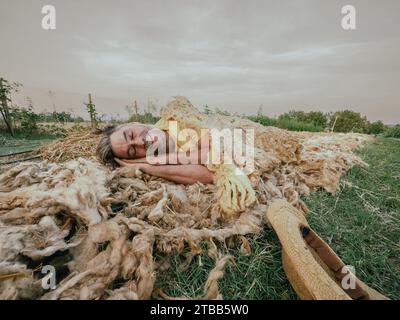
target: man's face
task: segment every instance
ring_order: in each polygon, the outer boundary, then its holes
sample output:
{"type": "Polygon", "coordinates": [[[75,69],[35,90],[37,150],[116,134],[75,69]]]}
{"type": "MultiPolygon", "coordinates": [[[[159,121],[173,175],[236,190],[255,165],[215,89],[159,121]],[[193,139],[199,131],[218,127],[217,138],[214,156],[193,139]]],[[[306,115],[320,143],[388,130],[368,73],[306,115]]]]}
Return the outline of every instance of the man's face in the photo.
{"type": "Polygon", "coordinates": [[[131,159],[142,158],[146,157],[146,150],[153,144],[154,140],[152,137],[154,135],[149,133],[150,129],[151,131],[158,130],[149,125],[135,123],[120,126],[116,131],[111,134],[110,139],[111,147],[114,154],[117,158],[126,159],[131,159]]]}

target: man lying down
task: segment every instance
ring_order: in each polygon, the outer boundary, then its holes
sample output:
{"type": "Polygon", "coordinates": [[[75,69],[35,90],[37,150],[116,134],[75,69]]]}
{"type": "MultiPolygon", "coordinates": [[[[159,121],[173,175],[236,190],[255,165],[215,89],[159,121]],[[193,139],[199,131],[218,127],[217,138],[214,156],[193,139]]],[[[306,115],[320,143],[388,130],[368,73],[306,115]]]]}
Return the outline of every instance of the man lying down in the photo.
{"type": "MultiPolygon", "coordinates": [[[[215,183],[217,188],[216,196],[223,212],[228,213],[242,212],[256,201],[255,193],[247,176],[235,162],[229,163],[224,160],[215,162],[213,157],[215,153],[212,143],[221,139],[214,139],[212,133],[214,128],[219,123],[214,123],[210,117],[202,114],[184,97],[177,97],[161,110],[161,118],[154,126],[145,124],[133,123],[106,127],[103,131],[103,135],[97,147],[97,155],[102,163],[116,165],[134,170],[138,169],[145,173],[177,183],[188,185],[199,182],[206,184],[215,183]]],[[[218,152],[218,157],[222,156],[218,152]]]]}
{"type": "Polygon", "coordinates": [[[137,123],[130,123],[117,126],[110,126],[105,128],[103,135],[97,149],[97,154],[100,160],[105,163],[117,164],[122,167],[130,167],[134,170],[138,169],[145,173],[181,184],[192,184],[198,182],[206,184],[213,183],[214,174],[204,165],[208,151],[208,142],[202,143],[203,139],[197,143],[194,150],[189,150],[184,155],[182,151],[176,152],[177,141],[166,131],[160,130],[157,123],[155,126],[137,123]]]}

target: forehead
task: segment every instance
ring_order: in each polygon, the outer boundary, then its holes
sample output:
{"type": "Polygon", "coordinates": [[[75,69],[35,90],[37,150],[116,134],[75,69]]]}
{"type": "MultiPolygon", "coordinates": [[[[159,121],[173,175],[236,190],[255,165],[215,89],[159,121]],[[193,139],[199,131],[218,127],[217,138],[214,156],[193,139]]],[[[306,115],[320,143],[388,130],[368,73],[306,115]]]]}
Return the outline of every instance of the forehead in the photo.
{"type": "Polygon", "coordinates": [[[110,141],[111,149],[114,154],[114,155],[119,156],[123,150],[125,139],[123,134],[125,125],[121,125],[116,128],[116,129],[110,136],[110,141]]]}
{"type": "Polygon", "coordinates": [[[122,132],[127,129],[135,130],[136,129],[141,129],[145,127],[147,127],[143,124],[139,123],[134,122],[136,123],[128,123],[119,125],[114,132],[114,133],[118,132],[122,132]]]}
{"type": "Polygon", "coordinates": [[[123,125],[119,125],[110,136],[110,140],[113,141],[118,140],[122,135],[126,125],[125,124],[123,125]]]}
{"type": "Polygon", "coordinates": [[[130,123],[126,124],[122,124],[117,126],[115,130],[110,136],[111,139],[113,137],[111,136],[117,137],[122,136],[124,131],[127,129],[135,129],[139,127],[139,125],[134,123],[130,123]]]}
{"type": "Polygon", "coordinates": [[[128,123],[130,124],[125,124],[119,125],[116,129],[110,136],[111,147],[114,152],[116,151],[115,149],[119,146],[117,145],[124,144],[126,143],[124,133],[127,129],[131,130],[140,129],[144,126],[142,124],[134,123],[128,123]]]}

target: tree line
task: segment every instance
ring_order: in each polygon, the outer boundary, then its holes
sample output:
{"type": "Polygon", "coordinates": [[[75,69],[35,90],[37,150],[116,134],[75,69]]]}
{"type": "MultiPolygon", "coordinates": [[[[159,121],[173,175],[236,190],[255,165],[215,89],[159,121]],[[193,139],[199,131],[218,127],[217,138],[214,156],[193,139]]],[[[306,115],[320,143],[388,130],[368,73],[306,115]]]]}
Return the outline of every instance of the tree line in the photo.
{"type": "MultiPolygon", "coordinates": [[[[378,135],[383,135],[387,137],[391,137],[400,138],[400,124],[390,127],[386,125],[380,120],[373,122],[368,121],[368,119],[360,113],[348,109],[332,112],[312,111],[308,112],[292,110],[282,114],[277,117],[269,117],[263,114],[262,106],[260,106],[256,115],[241,116],[266,126],[273,126],[292,131],[301,131],[320,132],[324,131],[333,132],[346,133],[351,132],[378,135]]],[[[232,115],[228,112],[216,108],[214,112],[207,104],[203,110],[203,114],[209,114],[232,115]]]]}
{"type": "MultiPolygon", "coordinates": [[[[261,106],[256,115],[247,116],[243,115],[253,121],[266,126],[274,126],[293,131],[306,131],[317,132],[321,131],[342,132],[354,132],[370,134],[384,134],[388,136],[400,138],[400,124],[392,128],[388,128],[382,121],[369,122],[367,118],[359,113],[351,110],[345,110],[333,112],[311,111],[309,112],[292,110],[277,117],[269,117],[263,114],[261,106]]],[[[79,123],[85,120],[81,117],[77,117],[68,112],[64,111],[42,112],[38,113],[34,111],[32,99],[28,98],[28,107],[19,107],[12,104],[11,97],[11,92],[18,92],[21,84],[14,82],[10,82],[4,78],[0,78],[0,111],[2,119],[1,131],[8,131],[12,136],[16,129],[22,130],[27,133],[33,132],[38,129],[38,122],[63,123],[70,122],[79,123]]],[[[136,100],[125,108],[129,116],[127,121],[146,123],[154,123],[158,121],[160,117],[153,115],[157,110],[155,102],[150,100],[140,113],[136,100]]],[[[96,128],[99,122],[102,122],[102,117],[98,116],[95,104],[93,103],[91,94],[89,92],[88,99],[88,103],[83,103],[86,107],[90,120],[92,128],[96,128]]],[[[203,110],[203,114],[212,114],[231,115],[231,113],[217,108],[213,111],[207,104],[203,110]]],[[[110,122],[123,122],[121,121],[113,120],[110,122]]]]}
{"type": "Polygon", "coordinates": [[[12,92],[18,92],[22,84],[15,82],[11,82],[3,78],[0,78],[0,111],[2,123],[0,127],[0,131],[7,131],[13,137],[16,131],[23,131],[26,133],[31,133],[37,131],[39,122],[58,123],[74,122],[79,123],[84,122],[84,118],[75,116],[71,112],[63,111],[59,112],[55,110],[52,112],[35,112],[32,99],[27,97],[28,106],[26,107],[17,106],[12,103],[11,96],[12,92]]]}

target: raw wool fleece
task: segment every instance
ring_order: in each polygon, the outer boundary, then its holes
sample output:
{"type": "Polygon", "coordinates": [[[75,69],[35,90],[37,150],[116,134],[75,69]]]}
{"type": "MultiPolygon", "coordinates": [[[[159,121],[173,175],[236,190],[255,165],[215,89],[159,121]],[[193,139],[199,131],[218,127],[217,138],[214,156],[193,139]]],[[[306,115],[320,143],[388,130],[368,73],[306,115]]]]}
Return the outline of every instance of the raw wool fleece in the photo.
{"type": "Polygon", "coordinates": [[[256,200],[254,189],[258,191],[257,198],[260,198],[263,189],[267,188],[265,195],[269,200],[271,195],[286,197],[290,203],[300,209],[306,211],[304,203],[298,197],[302,194],[308,195],[310,191],[322,188],[329,192],[334,192],[338,190],[340,176],[355,164],[366,166],[364,162],[351,152],[371,137],[366,135],[356,134],[344,134],[291,132],[273,127],[266,127],[244,118],[221,115],[217,114],[210,116],[201,113],[184,97],[177,97],[161,110],[161,128],[166,129],[168,120],[177,120],[179,129],[188,128],[195,129],[200,137],[200,130],[205,128],[230,129],[240,128],[254,130],[255,142],[255,148],[254,153],[256,170],[252,172],[244,171],[244,175],[238,175],[236,171],[245,168],[238,168],[234,165],[208,165],[208,169],[215,172],[215,183],[217,187],[217,202],[224,213],[232,214],[240,212],[251,206],[256,200]],[[275,190],[275,186],[282,186],[281,191],[275,190]],[[260,187],[261,183],[265,187],[260,187]]]}
{"type": "Polygon", "coordinates": [[[201,252],[200,241],[208,242],[208,255],[215,260],[215,266],[205,284],[203,298],[214,299],[221,298],[217,282],[222,275],[222,269],[232,258],[220,254],[220,246],[239,247],[246,254],[251,249],[245,236],[258,233],[262,230],[268,205],[272,199],[284,198],[304,212],[308,210],[299,197],[319,188],[332,192],[338,190],[338,182],[341,175],[354,164],[366,165],[351,152],[366,140],[367,136],[354,134],[294,133],[274,128],[264,127],[244,119],[221,116],[216,116],[217,121],[227,121],[235,126],[254,128],[256,132],[256,171],[248,175],[258,201],[241,213],[225,214],[219,203],[218,186],[197,184],[186,186],[179,185],[124,168],[112,172],[95,161],[81,158],[60,164],[45,161],[19,164],[0,175],[0,299],[148,299],[158,292],[161,297],[170,298],[160,290],[155,290],[154,283],[158,273],[170,268],[167,262],[154,257],[167,257],[172,253],[179,253],[186,258],[183,265],[189,265],[192,259],[201,252]],[[59,276],[56,290],[44,290],[41,285],[40,266],[54,263],[59,276]],[[69,259],[61,266],[55,262],[60,255],[69,259]]]}
{"type": "MultiPolygon", "coordinates": [[[[215,183],[217,187],[218,201],[220,207],[223,212],[229,214],[233,214],[244,211],[254,203],[256,199],[255,192],[248,177],[251,172],[244,172],[242,167],[232,164],[226,164],[222,162],[221,164],[211,164],[207,165],[208,169],[215,173],[215,183]]],[[[201,113],[184,97],[177,97],[160,111],[161,120],[155,125],[164,130],[168,129],[169,120],[178,122],[178,131],[184,129],[192,129],[196,131],[198,137],[201,137],[201,129],[233,129],[237,128],[248,129],[254,129],[254,123],[243,119],[219,116],[215,117],[211,117],[201,113]]],[[[297,154],[299,145],[296,141],[292,141],[286,137],[282,137],[282,134],[274,138],[271,134],[266,135],[266,129],[260,127],[256,134],[257,140],[255,153],[256,159],[263,163],[266,168],[270,168],[274,160],[277,164],[279,160],[273,154],[269,155],[262,151],[270,147],[271,143],[277,144],[280,152],[286,161],[290,161],[297,154]],[[276,138],[280,137],[279,142],[276,138]],[[267,163],[269,159],[271,163],[267,163]]],[[[216,142],[211,138],[211,145],[216,142]]]]}
{"type": "Polygon", "coordinates": [[[189,264],[193,257],[201,252],[200,241],[209,242],[209,256],[215,260],[216,266],[205,284],[204,298],[214,299],[221,298],[217,284],[218,279],[222,276],[222,269],[230,259],[219,253],[216,243],[223,243],[227,240],[233,243],[248,242],[237,236],[260,232],[266,206],[260,204],[253,209],[245,212],[237,219],[222,219],[215,203],[215,186],[197,184],[185,187],[125,169],[113,172],[96,162],[82,158],[61,164],[44,162],[19,164],[0,176],[0,295],[0,299],[149,299],[154,291],[154,283],[157,273],[165,270],[166,264],[153,259],[156,252],[165,256],[173,252],[181,253],[186,259],[185,264],[189,264]],[[66,277],[59,282],[55,290],[44,290],[41,286],[40,266],[50,264],[48,260],[61,254],[70,256],[66,277]]]}

